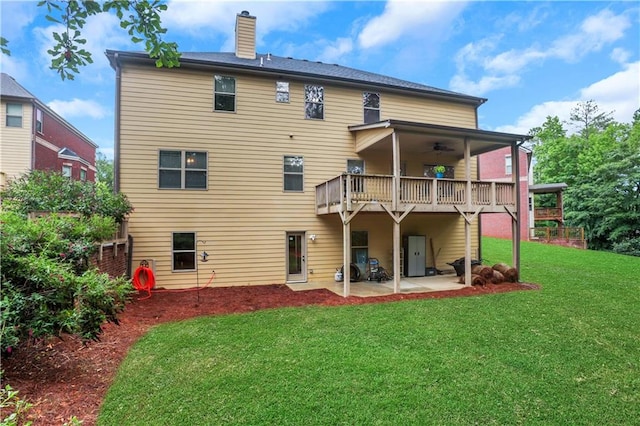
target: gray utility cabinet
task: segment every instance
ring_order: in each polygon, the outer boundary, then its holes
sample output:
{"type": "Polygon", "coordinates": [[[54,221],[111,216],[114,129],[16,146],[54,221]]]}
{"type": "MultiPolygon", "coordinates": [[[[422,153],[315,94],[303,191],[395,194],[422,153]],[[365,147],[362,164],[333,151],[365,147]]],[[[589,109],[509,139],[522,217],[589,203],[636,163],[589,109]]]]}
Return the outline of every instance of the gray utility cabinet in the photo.
{"type": "Polygon", "coordinates": [[[425,276],[426,262],[426,236],[414,235],[404,236],[404,274],[408,277],[412,277],[425,276]]]}

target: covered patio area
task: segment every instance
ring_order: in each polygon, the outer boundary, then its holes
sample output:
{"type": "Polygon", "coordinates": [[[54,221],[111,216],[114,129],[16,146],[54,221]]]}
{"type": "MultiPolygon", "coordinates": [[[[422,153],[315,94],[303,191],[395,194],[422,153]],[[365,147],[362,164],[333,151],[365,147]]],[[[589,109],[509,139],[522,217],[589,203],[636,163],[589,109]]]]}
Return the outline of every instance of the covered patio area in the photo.
{"type": "MultiPolygon", "coordinates": [[[[402,277],[400,280],[400,293],[406,294],[431,292],[463,289],[466,285],[458,283],[459,279],[455,274],[445,274],[436,276],[420,277],[402,277]]],[[[351,296],[363,297],[382,296],[397,294],[394,290],[394,280],[380,282],[374,281],[365,281],[351,282],[349,294],[351,296]]],[[[344,296],[344,282],[328,281],[327,282],[305,283],[295,283],[287,284],[288,287],[294,291],[300,291],[320,289],[327,289],[340,296],[344,296]]]]}

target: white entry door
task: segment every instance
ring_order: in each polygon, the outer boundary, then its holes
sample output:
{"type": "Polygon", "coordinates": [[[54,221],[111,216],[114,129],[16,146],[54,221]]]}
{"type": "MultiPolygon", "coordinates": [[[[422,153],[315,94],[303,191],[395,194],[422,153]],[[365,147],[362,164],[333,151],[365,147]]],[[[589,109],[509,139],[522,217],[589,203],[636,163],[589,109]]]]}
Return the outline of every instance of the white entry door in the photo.
{"type": "Polygon", "coordinates": [[[306,241],[304,232],[287,232],[286,236],[287,242],[287,282],[306,282],[307,278],[306,265],[306,241]]]}

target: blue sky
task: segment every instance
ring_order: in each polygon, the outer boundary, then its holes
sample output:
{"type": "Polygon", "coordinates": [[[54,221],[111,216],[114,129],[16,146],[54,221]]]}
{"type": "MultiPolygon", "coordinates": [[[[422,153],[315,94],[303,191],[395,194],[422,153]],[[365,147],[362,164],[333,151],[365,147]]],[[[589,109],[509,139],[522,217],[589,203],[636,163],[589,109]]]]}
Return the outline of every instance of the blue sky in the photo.
{"type": "MultiPolygon", "coordinates": [[[[177,42],[181,51],[233,51],[235,15],[245,9],[257,18],[257,51],[261,53],[334,63],[485,98],[489,101],[479,108],[479,124],[482,129],[525,134],[533,127],[541,125],[550,114],[567,121],[571,110],[580,101],[595,100],[601,111],[610,112],[618,122],[631,122],[634,111],[640,107],[640,3],[633,1],[508,2],[342,1],[337,2],[309,1],[304,2],[184,1],[174,0],[163,15],[163,24],[169,29],[165,40],[177,42]]],[[[119,27],[115,16],[101,15],[90,18],[84,32],[95,62],[84,69],[74,81],[63,81],[48,67],[50,60],[46,52],[53,44],[51,35],[54,25],[45,19],[46,8],[38,7],[36,1],[9,1],[1,0],[1,34],[10,41],[11,56],[1,56],[0,68],[96,142],[108,157],[113,153],[114,94],[115,76],[104,55],[105,49],[140,50],[119,27]]]]}

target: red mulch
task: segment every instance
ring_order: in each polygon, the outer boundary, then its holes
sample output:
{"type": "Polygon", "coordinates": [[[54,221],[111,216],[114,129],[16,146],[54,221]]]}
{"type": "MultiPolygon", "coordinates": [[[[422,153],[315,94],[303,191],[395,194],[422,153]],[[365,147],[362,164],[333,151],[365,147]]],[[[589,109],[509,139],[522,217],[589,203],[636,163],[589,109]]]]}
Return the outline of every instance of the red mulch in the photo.
{"type": "Polygon", "coordinates": [[[198,292],[171,292],[153,293],[151,298],[133,301],[120,316],[120,325],[106,324],[100,341],[83,345],[77,338],[69,337],[24,346],[2,361],[3,381],[19,391],[19,396],[35,405],[29,412],[29,419],[34,421],[34,425],[61,425],[75,415],[86,426],[94,425],[104,396],[129,348],[151,327],[161,323],[207,315],[218,315],[253,311],[261,309],[309,305],[348,305],[403,300],[477,295],[539,288],[533,284],[488,284],[484,287],[469,287],[459,290],[424,293],[398,294],[368,298],[354,297],[343,298],[327,290],[293,291],[284,285],[212,288],[203,289],[198,292]]]}

